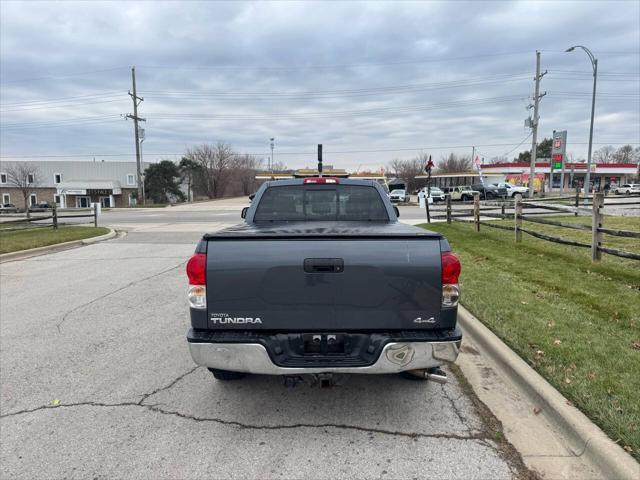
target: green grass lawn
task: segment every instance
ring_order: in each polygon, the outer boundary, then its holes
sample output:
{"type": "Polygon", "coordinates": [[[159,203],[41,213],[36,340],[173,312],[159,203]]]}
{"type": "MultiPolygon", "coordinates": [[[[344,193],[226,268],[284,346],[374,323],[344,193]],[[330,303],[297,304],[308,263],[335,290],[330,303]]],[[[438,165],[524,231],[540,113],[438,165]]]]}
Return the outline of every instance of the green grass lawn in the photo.
{"type": "Polygon", "coordinates": [[[65,226],[55,230],[52,228],[32,228],[15,231],[4,231],[0,227],[0,254],[50,245],[93,237],[108,233],[109,229],[102,227],[65,226]]]}
{"type": "MultiPolygon", "coordinates": [[[[479,234],[475,233],[471,224],[455,223],[437,223],[421,226],[445,234],[462,263],[462,303],[467,308],[608,434],[611,438],[640,460],[640,262],[611,256],[603,253],[603,260],[596,264],[592,263],[589,249],[559,245],[523,234],[522,244],[515,244],[513,233],[484,226],[479,234]]],[[[524,228],[590,244],[590,233],[525,222],[524,228]]],[[[640,231],[640,218],[606,217],[604,227],[640,231]]],[[[606,236],[603,245],[640,253],[640,240],[606,236]]],[[[590,222],[590,218],[580,217],[552,218],[567,222],[590,222]]],[[[514,224],[512,220],[495,223],[514,224]]]]}

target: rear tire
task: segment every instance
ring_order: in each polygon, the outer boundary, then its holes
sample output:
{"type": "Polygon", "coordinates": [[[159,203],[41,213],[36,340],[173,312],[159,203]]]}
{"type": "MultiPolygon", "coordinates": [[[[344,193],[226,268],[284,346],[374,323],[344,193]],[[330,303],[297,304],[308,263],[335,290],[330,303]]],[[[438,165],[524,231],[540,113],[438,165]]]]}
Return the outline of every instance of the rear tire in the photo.
{"type": "Polygon", "coordinates": [[[229,381],[238,380],[244,378],[247,374],[243,372],[238,372],[222,370],[218,369],[208,368],[208,369],[213,375],[216,380],[225,381],[229,381]]]}

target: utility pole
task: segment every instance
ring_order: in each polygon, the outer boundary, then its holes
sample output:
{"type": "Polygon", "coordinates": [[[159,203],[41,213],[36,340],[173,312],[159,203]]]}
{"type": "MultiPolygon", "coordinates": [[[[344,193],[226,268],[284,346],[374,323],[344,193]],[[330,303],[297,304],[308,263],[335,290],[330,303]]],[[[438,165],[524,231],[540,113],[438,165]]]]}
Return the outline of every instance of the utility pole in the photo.
{"type": "Polygon", "coordinates": [[[535,166],[537,154],[537,133],[539,121],[539,100],[547,93],[540,94],[540,81],[547,71],[541,74],[540,71],[540,51],[536,51],[536,67],[535,88],[534,101],[533,105],[529,105],[529,108],[533,107],[534,111],[532,123],[533,134],[532,135],[532,142],[530,166],[529,185],[529,197],[533,199],[534,191],[534,186],[535,166]]]}
{"type": "Polygon", "coordinates": [[[137,179],[138,199],[142,199],[145,203],[142,181],[141,162],[140,143],[138,122],[147,120],[138,116],[138,105],[145,99],[137,96],[135,70],[135,66],[132,66],[131,70],[132,78],[132,91],[127,92],[132,99],[133,103],[133,115],[129,114],[125,118],[130,118],[134,120],[135,143],[136,153],[137,175],[137,179]]]}

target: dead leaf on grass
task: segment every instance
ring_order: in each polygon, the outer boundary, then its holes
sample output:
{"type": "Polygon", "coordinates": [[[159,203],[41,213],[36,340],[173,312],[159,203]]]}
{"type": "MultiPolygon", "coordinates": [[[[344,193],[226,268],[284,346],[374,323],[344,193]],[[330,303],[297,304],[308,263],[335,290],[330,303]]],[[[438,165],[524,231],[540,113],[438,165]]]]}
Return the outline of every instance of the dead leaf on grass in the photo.
{"type": "Polygon", "coordinates": [[[627,445],[623,446],[624,450],[628,452],[629,453],[633,453],[633,448],[627,445]]]}
{"type": "Polygon", "coordinates": [[[639,339],[632,342],[632,348],[636,350],[640,350],[640,339],[639,339]]]}
{"type": "Polygon", "coordinates": [[[555,339],[553,343],[555,344],[553,345],[560,345],[562,343],[561,340],[557,339],[555,339]]]}
{"type": "Polygon", "coordinates": [[[529,303],[525,301],[521,301],[521,302],[523,305],[527,305],[529,303]]]}
{"type": "Polygon", "coordinates": [[[572,382],[572,380],[568,378],[565,378],[565,383],[567,384],[571,384],[572,382]]]}
{"type": "Polygon", "coordinates": [[[541,350],[537,350],[535,354],[536,359],[539,359],[544,357],[545,356],[545,352],[541,350]]]}

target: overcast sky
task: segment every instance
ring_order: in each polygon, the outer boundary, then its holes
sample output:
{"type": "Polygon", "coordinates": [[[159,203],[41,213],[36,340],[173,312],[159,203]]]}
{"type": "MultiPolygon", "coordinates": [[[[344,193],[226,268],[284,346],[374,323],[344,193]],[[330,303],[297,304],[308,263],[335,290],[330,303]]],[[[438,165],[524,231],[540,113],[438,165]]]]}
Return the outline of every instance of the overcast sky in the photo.
{"type": "Polygon", "coordinates": [[[147,119],[143,159],[178,158],[185,149],[204,142],[226,141],[238,151],[268,156],[269,137],[275,137],[275,159],[293,167],[313,166],[317,142],[324,144],[326,163],[347,169],[374,170],[394,158],[408,158],[423,150],[437,158],[451,151],[469,155],[474,144],[485,158],[507,154],[511,158],[530,145],[524,123],[533,92],[536,48],[542,52],[542,71],[549,70],[543,80],[539,137],[551,136],[553,130],[568,130],[568,149],[577,158],[586,157],[592,84],[591,65],[585,52],[563,53],[566,48],[579,43],[590,48],[600,61],[594,137],[595,149],[605,144],[640,144],[640,2],[387,2],[91,2],[4,2],[0,3],[2,131],[0,153],[5,160],[10,156],[120,160],[134,160],[133,124],[121,117],[132,112],[130,66],[136,65],[138,93],[144,98],[138,114],[147,119]]]}

